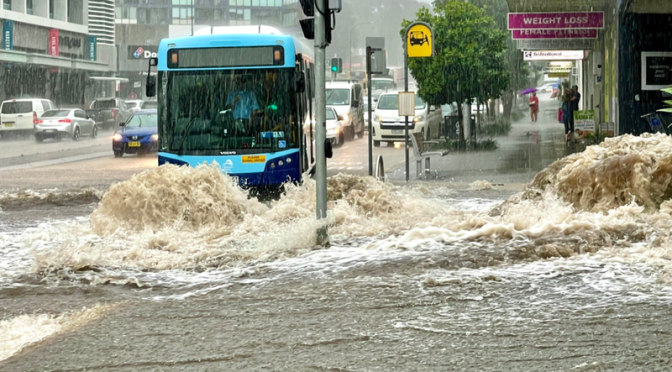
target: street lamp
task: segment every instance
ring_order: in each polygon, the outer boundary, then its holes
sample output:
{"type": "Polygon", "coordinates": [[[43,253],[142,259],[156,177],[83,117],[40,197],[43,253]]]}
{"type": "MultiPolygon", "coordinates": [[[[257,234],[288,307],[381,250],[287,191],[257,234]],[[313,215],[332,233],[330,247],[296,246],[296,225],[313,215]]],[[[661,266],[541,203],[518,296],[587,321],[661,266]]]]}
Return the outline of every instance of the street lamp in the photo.
{"type": "Polygon", "coordinates": [[[349,70],[350,76],[352,73],[352,32],[356,26],[367,24],[372,24],[372,22],[361,22],[363,23],[359,23],[352,26],[350,30],[350,35],[349,54],[349,70]]]}

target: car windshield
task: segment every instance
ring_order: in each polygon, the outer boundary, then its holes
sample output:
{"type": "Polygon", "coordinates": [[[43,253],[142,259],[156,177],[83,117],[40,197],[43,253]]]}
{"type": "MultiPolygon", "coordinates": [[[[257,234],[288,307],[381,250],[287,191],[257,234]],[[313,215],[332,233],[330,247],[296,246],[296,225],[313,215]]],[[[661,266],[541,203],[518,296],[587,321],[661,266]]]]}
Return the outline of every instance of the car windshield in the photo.
{"type": "Polygon", "coordinates": [[[70,110],[48,110],[50,111],[45,111],[42,115],[42,117],[65,117],[69,116],[70,112],[70,110]]]}
{"type": "Polygon", "coordinates": [[[157,127],[157,114],[152,114],[134,115],[128,122],[125,126],[127,128],[152,127],[157,127]]]}
{"type": "Polygon", "coordinates": [[[334,111],[331,109],[327,109],[326,112],[326,120],[336,120],[336,116],[334,115],[334,111]]]}
{"type": "Polygon", "coordinates": [[[116,101],[114,100],[95,100],[91,106],[92,109],[109,109],[116,108],[116,101]]]}
{"type": "Polygon", "coordinates": [[[350,89],[326,89],[326,105],[350,105],[350,89]]]}
{"type": "Polygon", "coordinates": [[[22,102],[5,102],[2,106],[2,114],[14,114],[29,113],[33,111],[33,106],[32,102],[28,101],[22,102]]]}
{"type": "Polygon", "coordinates": [[[394,89],[395,85],[393,81],[391,80],[373,80],[371,84],[372,88],[372,90],[385,90],[394,89]]]}
{"type": "MultiPolygon", "coordinates": [[[[399,110],[398,101],[398,95],[394,94],[395,95],[382,95],[379,100],[378,104],[377,109],[386,110],[399,110]]],[[[425,103],[423,99],[416,94],[415,99],[415,108],[416,110],[425,108],[425,103]]]]}

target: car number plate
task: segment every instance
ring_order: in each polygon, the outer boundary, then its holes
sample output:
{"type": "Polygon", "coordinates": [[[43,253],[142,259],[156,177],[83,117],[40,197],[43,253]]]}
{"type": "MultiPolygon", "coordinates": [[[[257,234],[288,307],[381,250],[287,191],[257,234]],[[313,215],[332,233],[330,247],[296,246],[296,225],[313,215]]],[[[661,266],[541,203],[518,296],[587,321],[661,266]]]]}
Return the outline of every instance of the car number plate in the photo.
{"type": "Polygon", "coordinates": [[[12,122],[5,122],[7,123],[3,123],[5,127],[11,127],[15,124],[12,122]]]}
{"type": "Polygon", "coordinates": [[[128,145],[128,147],[139,147],[141,146],[140,142],[129,142],[128,145]]]}
{"type": "Polygon", "coordinates": [[[52,133],[52,132],[56,132],[56,130],[54,129],[48,129],[50,130],[45,130],[45,132],[52,133]]]}
{"type": "Polygon", "coordinates": [[[392,134],[403,134],[403,130],[399,129],[395,130],[392,130],[392,134]]]}

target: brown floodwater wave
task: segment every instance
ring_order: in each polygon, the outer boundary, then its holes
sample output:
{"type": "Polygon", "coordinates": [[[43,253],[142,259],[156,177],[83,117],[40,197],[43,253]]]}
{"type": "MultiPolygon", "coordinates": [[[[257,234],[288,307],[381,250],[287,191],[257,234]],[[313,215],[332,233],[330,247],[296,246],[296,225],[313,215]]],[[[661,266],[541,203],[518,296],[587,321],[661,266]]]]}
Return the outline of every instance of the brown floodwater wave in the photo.
{"type": "Polygon", "coordinates": [[[22,190],[14,192],[8,192],[0,193],[0,210],[5,211],[21,210],[45,207],[63,207],[85,205],[100,202],[103,193],[98,190],[90,188],[75,190],[44,190],[40,191],[28,190],[22,190]]]}
{"type": "MultiPolygon", "coordinates": [[[[475,210],[452,205],[431,191],[434,186],[399,187],[370,178],[341,174],[328,179],[329,217],[326,221],[334,244],[352,246],[370,252],[400,251],[417,252],[449,250],[471,242],[487,245],[497,264],[594,254],[603,251],[623,260],[645,261],[672,273],[670,232],[672,227],[672,204],[669,200],[672,165],[672,139],[663,135],[646,135],[641,137],[621,136],[558,161],[538,174],[526,190],[513,196],[495,209],[475,210]]],[[[100,267],[134,269],[145,271],[188,270],[198,271],[251,266],[300,256],[316,249],[316,232],[321,222],[315,221],[315,184],[311,179],[298,186],[289,184],[280,199],[266,204],[251,198],[216,167],[203,166],[195,168],[164,166],[137,175],[110,188],[87,222],[75,221],[26,237],[27,244],[34,246],[34,271],[44,274],[100,267]]],[[[471,186],[471,190],[487,189],[482,182],[471,186]]]]}

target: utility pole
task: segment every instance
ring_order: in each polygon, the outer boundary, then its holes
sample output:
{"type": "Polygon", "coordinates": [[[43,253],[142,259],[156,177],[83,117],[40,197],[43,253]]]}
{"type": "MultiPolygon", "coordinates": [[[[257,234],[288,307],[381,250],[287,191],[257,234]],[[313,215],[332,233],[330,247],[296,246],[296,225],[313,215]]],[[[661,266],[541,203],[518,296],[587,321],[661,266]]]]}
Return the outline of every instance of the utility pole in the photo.
{"type": "MultiPolygon", "coordinates": [[[[315,45],[315,74],[316,128],[316,171],[315,175],[316,183],[316,214],[318,220],[326,219],[327,215],[327,169],[325,148],[326,146],[326,63],[325,58],[327,42],[326,40],[325,17],[330,17],[327,5],[325,0],[315,0],[314,37],[315,45]]],[[[329,245],[329,239],[326,221],[323,226],[319,227],[317,234],[317,245],[329,245]]]]}

